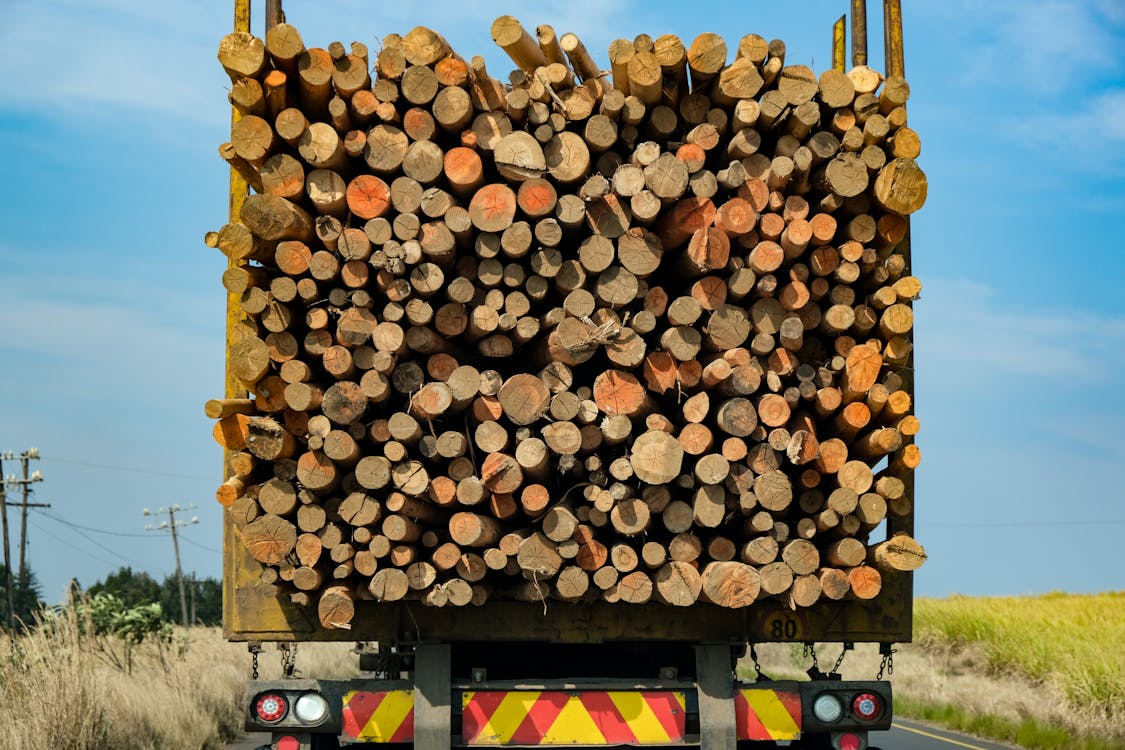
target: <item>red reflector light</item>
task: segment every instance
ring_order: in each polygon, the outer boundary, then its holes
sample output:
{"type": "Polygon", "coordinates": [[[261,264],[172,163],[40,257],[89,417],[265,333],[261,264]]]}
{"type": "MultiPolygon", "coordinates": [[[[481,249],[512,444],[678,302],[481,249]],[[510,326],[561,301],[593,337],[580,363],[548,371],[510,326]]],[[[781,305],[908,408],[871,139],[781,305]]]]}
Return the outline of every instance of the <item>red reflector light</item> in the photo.
{"type": "Polygon", "coordinates": [[[274,723],[279,721],[286,715],[288,708],[287,702],[283,695],[272,693],[260,694],[255,703],[255,712],[260,720],[267,723],[274,723]]]}
{"type": "Polygon", "coordinates": [[[881,713],[882,707],[879,697],[871,693],[864,693],[857,696],[854,700],[852,706],[853,712],[858,719],[868,721],[875,719],[881,713]]]}
{"type": "Polygon", "coordinates": [[[279,738],[276,744],[276,750],[300,750],[300,742],[296,737],[287,735],[279,738]]]}
{"type": "Polygon", "coordinates": [[[848,734],[844,734],[839,737],[839,746],[840,750],[861,750],[862,746],[862,741],[858,735],[849,733],[848,734]]]}

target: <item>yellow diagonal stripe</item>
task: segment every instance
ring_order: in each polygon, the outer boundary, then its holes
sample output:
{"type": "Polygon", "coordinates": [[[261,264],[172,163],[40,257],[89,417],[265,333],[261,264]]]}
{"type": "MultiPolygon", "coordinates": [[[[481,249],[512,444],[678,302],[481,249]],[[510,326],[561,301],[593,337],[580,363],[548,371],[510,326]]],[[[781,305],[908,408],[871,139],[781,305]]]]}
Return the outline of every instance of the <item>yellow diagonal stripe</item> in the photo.
{"type": "MultiPolygon", "coordinates": [[[[671,739],[651,707],[640,692],[610,692],[609,696],[639,742],[666,742],[671,739]]],[[[677,700],[682,702],[682,694],[677,694],[677,700]]]]}
{"type": "Polygon", "coordinates": [[[509,692],[479,732],[477,744],[507,744],[539,697],[540,692],[509,692]]]}
{"type": "Polygon", "coordinates": [[[389,691],[366,724],[357,739],[379,742],[388,742],[399,729],[413,708],[413,691],[405,690],[389,691]]]}
{"type": "Polygon", "coordinates": [[[777,740],[797,739],[800,735],[800,730],[780,700],[775,691],[766,689],[752,689],[742,691],[751,709],[758,717],[772,739],[777,740]]]}
{"type": "Polygon", "coordinates": [[[589,712],[578,696],[570,696],[559,715],[551,726],[544,734],[542,744],[605,744],[605,738],[594,721],[589,712]]]}

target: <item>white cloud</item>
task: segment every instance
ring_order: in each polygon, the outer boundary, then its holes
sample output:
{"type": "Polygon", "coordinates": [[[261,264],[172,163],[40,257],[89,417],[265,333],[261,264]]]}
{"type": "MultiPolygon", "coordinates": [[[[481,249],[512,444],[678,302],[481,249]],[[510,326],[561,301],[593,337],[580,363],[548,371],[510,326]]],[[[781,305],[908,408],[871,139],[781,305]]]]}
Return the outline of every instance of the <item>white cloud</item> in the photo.
{"type": "Polygon", "coordinates": [[[1125,159],[1125,89],[1114,89],[1077,101],[1072,109],[1043,115],[1030,122],[1024,118],[1012,118],[1009,124],[1011,129],[1028,143],[1038,148],[1045,148],[1067,157],[1083,168],[1098,172],[1113,171],[1114,176],[1118,176],[1117,170],[1125,159]]]}
{"type": "Polygon", "coordinates": [[[213,75],[218,63],[204,67],[202,60],[213,61],[219,35],[205,6],[216,12],[218,4],[155,5],[134,0],[102,1],[96,5],[58,0],[42,2],[16,0],[5,7],[3,30],[0,34],[0,66],[6,73],[0,80],[0,95],[6,107],[71,116],[98,114],[91,106],[172,114],[190,121],[212,121],[214,99],[222,94],[211,89],[222,80],[213,75]]]}
{"type": "Polygon", "coordinates": [[[963,54],[948,63],[954,71],[959,70],[964,85],[995,90],[1017,90],[1033,97],[1054,95],[1099,76],[1110,74],[1121,68],[1120,36],[1123,13],[1109,2],[1091,3],[1084,0],[994,0],[985,4],[974,0],[955,0],[951,2],[923,4],[913,11],[923,15],[927,23],[954,37],[952,44],[963,54]]]}
{"type": "Polygon", "coordinates": [[[1117,382],[1125,365],[1125,317],[1100,314],[1086,310],[1043,307],[1020,310],[986,286],[973,281],[929,279],[917,307],[917,349],[933,382],[962,386],[1001,383],[1005,378],[1089,387],[1117,382]]]}

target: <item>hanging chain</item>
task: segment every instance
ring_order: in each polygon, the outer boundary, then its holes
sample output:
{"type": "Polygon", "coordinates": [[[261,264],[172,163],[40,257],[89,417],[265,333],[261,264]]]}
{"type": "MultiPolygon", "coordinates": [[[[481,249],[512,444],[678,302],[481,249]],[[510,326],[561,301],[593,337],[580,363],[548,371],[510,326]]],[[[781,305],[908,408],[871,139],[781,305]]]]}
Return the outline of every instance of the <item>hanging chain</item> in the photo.
{"type": "Polygon", "coordinates": [[[284,677],[289,678],[293,677],[295,670],[297,644],[280,643],[282,672],[284,677]]]}
{"type": "Polygon", "coordinates": [[[812,661],[812,668],[819,672],[819,665],[814,643],[809,642],[803,645],[803,657],[807,658],[811,657],[812,661]]]}
{"type": "Polygon", "coordinates": [[[893,656],[896,651],[891,643],[884,643],[880,645],[880,652],[882,656],[881,664],[876,679],[882,681],[885,671],[888,676],[893,675],[894,668],[893,661],[893,656]]]}
{"type": "Polygon", "coordinates": [[[762,671],[758,656],[756,650],[755,644],[750,644],[749,650],[753,668],[755,671],[757,681],[768,681],[769,679],[762,671]]]}
{"type": "Polygon", "coordinates": [[[832,675],[838,675],[840,672],[840,668],[844,660],[847,653],[854,648],[854,644],[850,642],[845,642],[838,658],[829,674],[832,675]]]}
{"type": "Polygon", "coordinates": [[[262,647],[261,642],[255,641],[248,642],[248,650],[252,656],[252,663],[251,678],[255,680],[259,679],[259,655],[262,651],[262,647]]]}
{"type": "Polygon", "coordinates": [[[815,646],[812,642],[808,642],[803,645],[803,654],[805,658],[811,657],[812,665],[806,672],[812,680],[817,680],[825,679],[828,677],[820,670],[818,658],[815,650],[815,646]]]}

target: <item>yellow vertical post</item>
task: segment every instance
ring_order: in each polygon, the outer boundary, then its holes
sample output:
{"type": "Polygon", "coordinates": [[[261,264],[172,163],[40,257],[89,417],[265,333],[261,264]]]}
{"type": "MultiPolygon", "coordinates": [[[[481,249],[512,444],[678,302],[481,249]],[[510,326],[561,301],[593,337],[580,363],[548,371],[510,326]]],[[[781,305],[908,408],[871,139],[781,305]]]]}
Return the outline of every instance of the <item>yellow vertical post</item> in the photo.
{"type": "Polygon", "coordinates": [[[846,13],[836,21],[833,28],[832,59],[832,68],[841,72],[845,72],[846,60],[846,13]]]}
{"type": "MultiPolygon", "coordinates": [[[[901,7],[900,0],[884,0],[884,27],[886,75],[904,77],[904,55],[901,7]]],[[[914,517],[913,504],[916,497],[916,486],[914,470],[909,470],[902,478],[905,494],[911,501],[911,512],[904,516],[895,516],[888,519],[888,535],[900,532],[914,535],[914,517]]],[[[901,622],[908,630],[912,629],[913,573],[900,576],[900,592],[901,622]]],[[[914,336],[913,330],[907,334],[911,350],[905,365],[900,371],[904,388],[911,396],[910,414],[916,411],[913,346],[914,336]]],[[[912,273],[910,216],[906,216],[906,235],[895,250],[905,258],[907,271],[912,273]]],[[[903,442],[908,445],[914,442],[912,436],[903,442]]]]}
{"type": "MultiPolygon", "coordinates": [[[[226,309],[226,351],[227,351],[224,394],[226,398],[239,397],[244,390],[242,383],[234,376],[230,364],[230,351],[236,329],[241,323],[243,317],[238,298],[232,294],[228,294],[226,309]]],[[[233,167],[230,171],[229,194],[229,222],[237,222],[249,189],[247,183],[233,167]]],[[[234,32],[250,32],[250,0],[234,0],[234,32]]],[[[231,116],[232,127],[240,118],[240,113],[232,105],[231,116]]],[[[231,266],[244,265],[242,261],[230,260],[231,266]]]]}
{"type": "Polygon", "coordinates": [[[868,57],[866,0],[851,0],[852,26],[852,66],[866,65],[868,57]]]}
{"type": "MultiPolygon", "coordinates": [[[[239,551],[233,522],[228,513],[223,512],[223,617],[224,631],[229,633],[237,628],[236,583],[239,551]]],[[[233,372],[231,365],[231,350],[237,329],[242,323],[244,314],[241,309],[237,295],[227,294],[226,313],[225,398],[240,397],[246,389],[233,372]]],[[[239,221],[240,213],[249,191],[247,183],[235,169],[231,168],[229,180],[229,222],[239,221]]],[[[250,32],[250,0],[234,0],[234,32],[250,32]]],[[[229,451],[224,451],[223,474],[224,480],[230,477],[229,451]]],[[[232,126],[239,121],[240,113],[232,106],[231,122],[232,126]]],[[[231,267],[244,264],[233,259],[228,262],[231,267]]]]}
{"type": "Polygon", "coordinates": [[[901,7],[901,0],[884,0],[884,20],[886,47],[885,52],[886,74],[890,76],[905,77],[904,64],[903,35],[901,7]]]}

